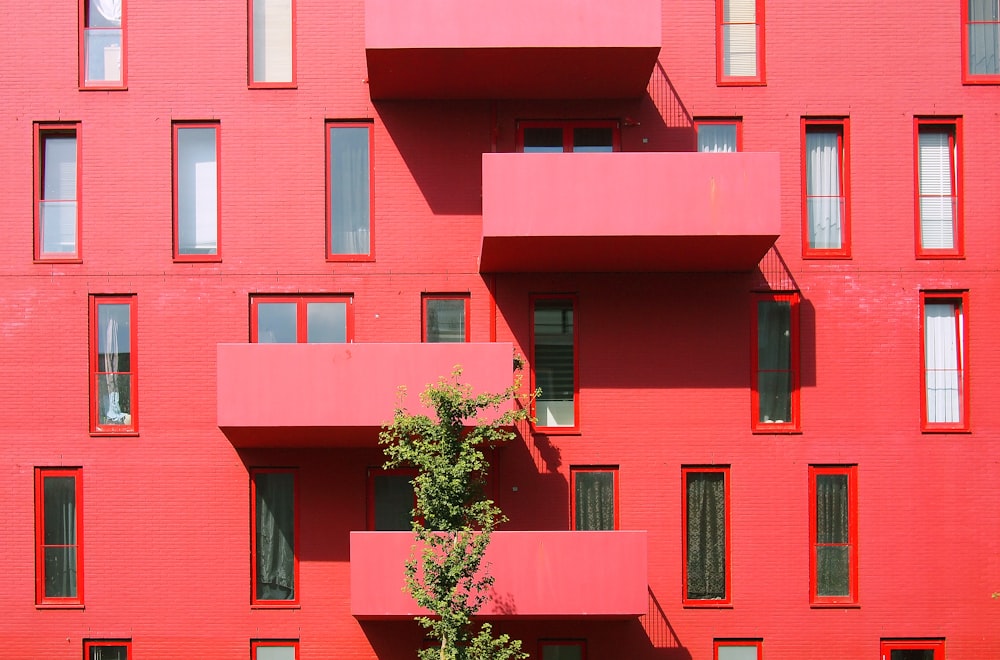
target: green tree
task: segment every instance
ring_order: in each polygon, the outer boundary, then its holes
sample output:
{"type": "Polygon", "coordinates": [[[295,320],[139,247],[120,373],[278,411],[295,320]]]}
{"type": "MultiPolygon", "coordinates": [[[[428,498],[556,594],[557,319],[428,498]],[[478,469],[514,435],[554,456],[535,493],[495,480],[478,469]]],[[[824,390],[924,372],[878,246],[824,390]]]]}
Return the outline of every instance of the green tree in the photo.
{"type": "Polygon", "coordinates": [[[460,383],[461,368],[457,366],[451,376],[428,386],[419,398],[436,416],[409,413],[400,402],[391,424],[379,435],[386,457],[385,469],[408,467],[418,470],[413,482],[416,503],[412,528],[416,541],[405,567],[405,588],[419,605],[433,614],[416,618],[440,646],[419,651],[420,660],[521,660],[528,657],[521,649],[521,642],[503,634],[495,637],[490,624],[473,622],[473,617],[488,599],[493,580],[482,560],[494,529],[506,519],[499,508],[486,496],[485,483],[489,467],[486,451],[514,438],[513,425],[529,418],[527,405],[515,405],[501,412],[505,404],[518,399],[519,376],[511,387],[499,393],[474,394],[470,385],[460,383]]]}

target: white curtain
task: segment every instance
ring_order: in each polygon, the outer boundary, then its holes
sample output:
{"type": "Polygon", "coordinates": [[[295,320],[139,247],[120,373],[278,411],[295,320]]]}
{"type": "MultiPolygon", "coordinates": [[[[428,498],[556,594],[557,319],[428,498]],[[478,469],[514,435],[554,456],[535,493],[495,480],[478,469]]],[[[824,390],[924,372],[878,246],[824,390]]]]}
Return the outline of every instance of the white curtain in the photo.
{"type": "Polygon", "coordinates": [[[117,27],[121,26],[122,12],[122,0],[90,0],[89,23],[87,27],[100,27],[104,26],[113,27],[117,27]]]}
{"type": "Polygon", "coordinates": [[[842,200],[841,195],[839,134],[832,131],[806,131],[806,189],[808,216],[808,244],[811,249],[838,249],[842,247],[842,200]]]}
{"type": "Polygon", "coordinates": [[[995,75],[1000,74],[1000,8],[999,0],[968,0],[968,65],[970,74],[981,75],[995,75]]]}
{"type": "Polygon", "coordinates": [[[217,252],[218,210],[218,190],[216,140],[216,128],[180,128],[177,135],[178,161],[178,246],[180,254],[213,254],[217,252]]]}
{"type": "Polygon", "coordinates": [[[368,254],[370,250],[370,196],[369,129],[365,127],[331,127],[329,131],[330,149],[330,226],[331,254],[368,254]]]}
{"type": "Polygon", "coordinates": [[[736,77],[754,77],[758,75],[757,66],[757,47],[756,0],[724,0],[723,41],[724,75],[736,77]]]}
{"type": "Polygon", "coordinates": [[[918,141],[920,217],[921,247],[928,249],[952,249],[954,245],[954,231],[955,199],[953,195],[953,158],[950,135],[947,131],[920,131],[918,141]]]}
{"type": "Polygon", "coordinates": [[[707,123],[698,125],[697,129],[698,141],[698,152],[737,152],[736,140],[737,132],[736,124],[715,124],[707,123]]]}
{"type": "Polygon", "coordinates": [[[953,303],[925,303],[925,378],[927,413],[927,423],[957,423],[961,421],[961,363],[959,357],[962,353],[960,328],[962,323],[962,314],[961,307],[953,303]]]}
{"type": "Polygon", "coordinates": [[[75,135],[49,135],[44,137],[44,162],[42,198],[40,202],[40,221],[42,252],[49,254],[76,254],[77,233],[77,144],[75,135]]]}

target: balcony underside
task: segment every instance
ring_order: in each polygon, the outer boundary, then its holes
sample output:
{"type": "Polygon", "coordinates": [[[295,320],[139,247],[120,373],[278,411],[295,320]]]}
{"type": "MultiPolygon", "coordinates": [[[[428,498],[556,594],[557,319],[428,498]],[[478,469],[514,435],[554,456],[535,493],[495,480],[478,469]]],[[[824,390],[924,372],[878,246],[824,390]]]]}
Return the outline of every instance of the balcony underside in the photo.
{"type": "Polygon", "coordinates": [[[429,413],[417,399],[426,386],[450,375],[458,364],[463,368],[460,382],[470,384],[475,392],[499,392],[513,384],[512,345],[508,343],[398,344],[259,344],[219,344],[217,370],[218,424],[235,447],[342,447],[375,446],[380,428],[392,419],[401,387],[407,388],[406,408],[412,412],[429,413]]]}
{"type": "MultiPolygon", "coordinates": [[[[490,600],[479,613],[486,618],[590,618],[618,619],[635,617],[646,613],[648,598],[647,557],[647,536],[645,531],[502,531],[493,534],[485,559],[495,580],[490,600]]],[[[413,539],[409,532],[351,532],[351,613],[358,619],[407,619],[423,613],[402,589],[405,562],[410,555],[413,539]]]]}
{"type": "Polygon", "coordinates": [[[770,153],[569,153],[483,154],[483,233],[480,264],[481,272],[723,272],[752,270],[779,236],[780,224],[778,155],[770,153]]]}

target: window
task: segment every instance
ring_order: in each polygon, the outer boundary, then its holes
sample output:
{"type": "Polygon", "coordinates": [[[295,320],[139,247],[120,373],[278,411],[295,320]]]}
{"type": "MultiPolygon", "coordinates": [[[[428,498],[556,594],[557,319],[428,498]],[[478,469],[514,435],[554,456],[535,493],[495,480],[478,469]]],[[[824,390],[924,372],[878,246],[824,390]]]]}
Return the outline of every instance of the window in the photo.
{"type": "Polygon", "coordinates": [[[967,83],[1000,83],[1000,0],[961,0],[962,18],[964,28],[962,37],[963,47],[963,81],[967,83]]]}
{"type": "Polygon", "coordinates": [[[83,589],[82,533],[80,509],[82,505],[82,469],[78,468],[35,468],[36,554],[36,603],[40,605],[80,605],[83,601],[83,589]]]}
{"type": "Polygon", "coordinates": [[[259,343],[344,343],[353,341],[353,300],[352,296],[319,295],[310,297],[290,296],[254,296],[251,300],[251,341],[259,343]]]}
{"type": "Polygon", "coordinates": [[[531,337],[532,353],[532,389],[541,388],[541,393],[534,401],[536,428],[571,431],[579,428],[576,407],[578,395],[576,342],[575,297],[559,296],[534,296],[532,300],[533,320],[531,337]]]}
{"type": "Polygon", "coordinates": [[[254,87],[291,87],[295,85],[295,44],[294,22],[295,0],[250,0],[249,8],[250,26],[250,49],[249,86],[254,87]]]}
{"type": "Polygon", "coordinates": [[[125,70],[126,57],[125,20],[126,0],[80,0],[80,24],[81,28],[80,41],[80,87],[91,89],[123,89],[126,83],[125,70]]]}
{"type": "Polygon", "coordinates": [[[586,643],[583,641],[561,641],[543,641],[539,643],[539,655],[541,660],[586,660],[586,643]]]}
{"type": "Polygon", "coordinates": [[[568,152],[611,152],[620,150],[620,127],[618,122],[613,120],[596,120],[594,121],[522,121],[518,123],[517,151],[527,153],[568,152]]]}
{"type": "Polygon", "coordinates": [[[684,585],[683,603],[687,605],[725,605],[730,602],[729,495],[728,466],[713,467],[682,467],[682,511],[684,534],[683,559],[684,585]]]}
{"type": "Polygon", "coordinates": [[[456,342],[469,342],[468,312],[469,306],[469,296],[460,294],[452,295],[427,294],[423,296],[423,341],[433,343],[456,342]]]}
{"type": "Polygon", "coordinates": [[[292,469],[252,469],[251,478],[251,494],[253,529],[252,563],[253,567],[253,586],[252,603],[257,604],[285,605],[298,603],[297,585],[298,579],[297,533],[296,478],[292,469]]]}
{"type": "Polygon", "coordinates": [[[944,640],[911,640],[881,640],[881,652],[882,660],[945,660],[944,640]]]}
{"type": "Polygon", "coordinates": [[[742,123],[740,119],[695,119],[695,126],[697,137],[697,147],[699,152],[718,152],[729,153],[742,151],[742,123]]]}
{"type": "Polygon", "coordinates": [[[764,84],[764,0],[717,0],[717,78],[719,84],[764,84]]]}
{"type": "Polygon", "coordinates": [[[415,469],[405,469],[385,470],[371,468],[368,473],[369,504],[368,513],[368,529],[374,531],[410,531],[416,504],[413,484],[412,482],[417,473],[415,469]]]}
{"type": "Polygon", "coordinates": [[[210,123],[174,123],[174,259],[187,261],[206,260],[217,260],[219,256],[220,213],[218,156],[219,148],[219,125],[210,123]]]}
{"type": "Polygon", "coordinates": [[[762,642],[759,640],[715,640],[714,644],[715,654],[715,660],[760,660],[762,651],[762,642]]]}
{"type": "Polygon", "coordinates": [[[952,292],[934,293],[926,292],[921,294],[923,351],[922,356],[922,382],[923,386],[922,409],[923,431],[943,431],[968,430],[968,410],[967,331],[966,318],[967,292],[952,292]]]}
{"type": "Polygon", "coordinates": [[[372,147],[372,126],[366,123],[327,122],[328,195],[327,200],[328,260],[366,260],[373,257],[371,223],[372,192],[370,155],[372,147]]]}
{"type": "Polygon", "coordinates": [[[80,256],[79,245],[80,224],[79,205],[80,180],[78,142],[79,124],[34,124],[36,148],[35,179],[35,260],[78,260],[80,256]]]}
{"type": "Polygon", "coordinates": [[[131,640],[84,640],[84,660],[130,660],[131,640]]]}
{"type": "Polygon", "coordinates": [[[753,430],[760,432],[792,432],[800,430],[799,411],[799,293],[764,293],[755,295],[753,333],[752,387],[753,430]]]}
{"type": "Polygon", "coordinates": [[[290,640],[255,640],[251,642],[251,660],[298,660],[298,653],[299,645],[298,641],[290,640]]]}
{"type": "Polygon", "coordinates": [[[803,220],[803,257],[850,257],[849,230],[849,158],[848,119],[830,120],[802,119],[803,166],[802,170],[803,220]]]}
{"type": "Polygon", "coordinates": [[[857,466],[810,466],[810,530],[811,548],[810,563],[811,585],[811,603],[818,605],[835,605],[856,604],[858,599],[857,571],[857,466]]]}
{"type": "Polygon", "coordinates": [[[573,514],[571,525],[573,530],[614,530],[619,528],[618,503],[618,467],[570,467],[572,508],[573,514]]]}
{"type": "Polygon", "coordinates": [[[137,427],[137,381],[136,326],[136,297],[132,295],[93,295],[90,300],[90,315],[91,429],[92,433],[133,433],[137,427]]]}
{"type": "Polygon", "coordinates": [[[961,227],[962,223],[960,150],[958,141],[960,120],[916,119],[917,160],[916,168],[917,210],[917,257],[951,256],[960,257],[963,252],[961,227]]]}

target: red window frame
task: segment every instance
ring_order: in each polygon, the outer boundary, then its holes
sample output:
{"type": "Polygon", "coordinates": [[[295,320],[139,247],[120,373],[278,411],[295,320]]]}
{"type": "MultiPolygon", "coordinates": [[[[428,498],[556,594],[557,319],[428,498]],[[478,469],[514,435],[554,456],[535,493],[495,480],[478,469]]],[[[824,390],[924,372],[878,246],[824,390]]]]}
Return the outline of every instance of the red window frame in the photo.
{"type": "Polygon", "coordinates": [[[963,204],[962,198],[963,178],[962,169],[961,118],[918,118],[914,122],[914,147],[915,245],[917,258],[960,258],[964,257],[963,204]],[[924,133],[945,133],[949,140],[951,198],[954,200],[953,225],[953,248],[923,248],[921,224],[921,204],[923,197],[933,198],[941,196],[922,193],[920,182],[920,135],[924,133]]]}
{"type": "Polygon", "coordinates": [[[800,294],[796,292],[770,292],[753,294],[751,357],[752,370],[751,379],[751,430],[756,433],[796,433],[801,431],[800,398],[800,335],[799,312],[800,294]],[[760,368],[759,331],[759,305],[768,302],[788,302],[790,306],[789,369],[783,371],[789,372],[790,398],[789,405],[790,419],[779,422],[761,421],[761,409],[760,376],[765,371],[760,368]]]}
{"type": "Polygon", "coordinates": [[[562,300],[569,303],[572,313],[573,371],[573,425],[566,425],[548,426],[537,421],[538,401],[533,398],[531,411],[533,420],[532,425],[536,431],[552,435],[579,433],[581,413],[580,407],[579,340],[579,323],[578,302],[576,294],[531,294],[530,301],[529,344],[531,349],[530,362],[530,386],[532,391],[536,390],[539,386],[536,367],[536,334],[534,317],[537,300],[562,300]]]}
{"type": "Polygon", "coordinates": [[[84,640],[84,660],[93,660],[91,650],[93,649],[125,647],[126,657],[129,660],[132,658],[132,643],[130,639],[101,639],[99,640],[84,640]]]}
{"type": "Polygon", "coordinates": [[[422,307],[421,342],[428,342],[428,329],[429,315],[428,303],[433,301],[448,300],[461,300],[464,304],[464,342],[471,342],[470,309],[470,294],[466,293],[444,294],[433,294],[430,293],[422,295],[421,307],[422,307]]]}
{"type": "Polygon", "coordinates": [[[575,647],[580,649],[580,660],[586,660],[587,654],[586,642],[583,640],[540,640],[538,644],[538,656],[539,660],[545,660],[545,649],[549,647],[575,647]]]}
{"type": "Polygon", "coordinates": [[[851,207],[850,190],[850,143],[848,118],[828,119],[803,118],[801,124],[801,162],[802,232],[803,258],[851,258],[851,250],[850,211],[851,207]],[[838,194],[841,204],[841,219],[840,248],[823,248],[811,247],[809,243],[810,227],[809,200],[813,198],[830,196],[810,196],[808,192],[809,158],[807,137],[811,132],[832,133],[837,135],[838,151],[838,167],[839,189],[838,194]]]}
{"type": "Polygon", "coordinates": [[[172,123],[172,158],[173,240],[173,259],[178,262],[221,262],[222,216],[221,189],[221,123],[216,121],[205,122],[197,121],[177,121],[172,123]],[[181,131],[191,129],[212,129],[215,133],[215,156],[216,174],[215,178],[216,208],[216,243],[214,252],[199,254],[181,253],[181,221],[180,190],[181,184],[179,135],[181,131]]]}
{"type": "Polygon", "coordinates": [[[277,609],[298,607],[301,601],[300,597],[301,587],[299,568],[300,564],[300,509],[299,482],[297,471],[293,468],[261,467],[250,469],[250,477],[251,531],[250,535],[251,549],[251,579],[250,590],[252,607],[277,609]],[[280,600],[259,598],[257,591],[257,476],[263,474],[287,474],[293,477],[293,578],[294,584],[293,598],[280,600]]]}
{"type": "Polygon", "coordinates": [[[138,392],[139,370],[137,331],[137,296],[133,294],[91,294],[90,300],[90,432],[94,435],[133,435],[137,433],[138,425],[138,392]],[[106,337],[109,329],[99,327],[101,305],[127,305],[129,309],[129,366],[128,370],[106,371],[107,364],[102,364],[99,351],[102,336],[106,337]],[[106,378],[113,375],[129,376],[128,410],[121,424],[100,422],[101,389],[99,383],[99,378],[106,378]]]}
{"type": "Polygon", "coordinates": [[[308,304],[315,302],[337,302],[344,303],[346,316],[345,321],[346,343],[354,343],[353,295],[347,294],[284,295],[278,294],[255,294],[251,296],[250,337],[250,343],[258,343],[258,306],[262,303],[296,303],[296,323],[297,343],[308,343],[308,304]]]}
{"type": "Polygon", "coordinates": [[[325,252],[327,262],[361,262],[374,261],[376,240],[374,202],[374,126],[372,121],[360,121],[326,120],[325,125],[326,176],[326,241],[325,252]],[[368,222],[369,242],[368,251],[364,253],[334,253],[333,248],[333,169],[332,130],[364,128],[368,132],[368,222]]]}
{"type": "Polygon", "coordinates": [[[968,291],[926,291],[920,293],[920,323],[921,349],[920,353],[921,373],[921,429],[925,432],[962,432],[970,430],[969,418],[970,408],[969,402],[968,331],[968,291]],[[950,304],[954,309],[957,380],[959,401],[957,421],[931,421],[928,398],[928,373],[931,369],[927,363],[928,345],[927,347],[926,306],[930,304],[950,304]]]}
{"type": "Polygon", "coordinates": [[[251,640],[251,660],[257,660],[257,649],[263,647],[294,647],[294,656],[296,660],[299,658],[299,640],[293,640],[287,639],[283,640],[275,639],[260,639],[256,640],[251,640]]]}
{"type": "Polygon", "coordinates": [[[734,126],[736,139],[736,152],[743,152],[743,121],[741,117],[735,117],[733,118],[696,118],[694,121],[696,145],[695,143],[695,150],[700,152],[698,136],[701,127],[706,126],[734,126]]]}
{"type": "Polygon", "coordinates": [[[35,469],[35,539],[36,561],[36,605],[48,607],[82,607],[84,600],[84,536],[82,508],[83,506],[82,467],[45,467],[35,469]],[[45,497],[44,480],[50,478],[70,478],[74,479],[75,495],[75,544],[46,546],[45,531],[45,497]],[[50,547],[65,547],[74,548],[76,552],[76,596],[68,597],[46,596],[46,583],[47,579],[45,551],[50,547]]]}
{"type": "Polygon", "coordinates": [[[880,644],[881,660],[891,660],[891,652],[895,650],[928,650],[933,651],[934,660],[945,660],[945,640],[941,639],[883,639],[880,644]]]}
{"type": "Polygon", "coordinates": [[[612,151],[616,152],[621,151],[621,126],[619,120],[519,120],[517,124],[517,128],[515,148],[517,152],[524,152],[524,129],[529,128],[561,128],[563,132],[563,153],[571,153],[574,149],[574,129],[581,128],[612,128],[612,151]]]}
{"type": "Polygon", "coordinates": [[[91,0],[79,0],[79,86],[81,90],[99,90],[103,91],[127,89],[127,28],[128,0],[121,0],[121,28],[111,28],[89,27],[89,15],[88,6],[91,0]],[[120,81],[98,81],[88,84],[87,75],[87,38],[89,30],[102,30],[105,29],[121,29],[120,58],[120,67],[121,77],[120,81]]]}
{"type": "Polygon", "coordinates": [[[717,36],[717,84],[721,86],[743,86],[766,85],[765,64],[765,15],[764,0],[755,0],[755,19],[753,24],[756,28],[756,76],[734,76],[725,74],[725,42],[724,35],[725,27],[732,25],[751,25],[749,23],[725,22],[725,3],[730,0],[716,0],[717,36]]]}
{"type": "Polygon", "coordinates": [[[291,79],[287,81],[259,81],[255,79],[256,59],[255,55],[254,26],[255,11],[254,10],[255,0],[248,0],[248,28],[247,32],[248,42],[248,87],[252,89],[268,89],[295,88],[297,84],[297,71],[296,34],[297,30],[296,19],[296,0],[289,0],[291,13],[290,22],[291,60],[291,79]]]}
{"type": "Polygon", "coordinates": [[[810,593],[810,603],[814,606],[852,606],[858,604],[858,516],[857,465],[809,465],[809,472],[810,593]],[[817,498],[817,477],[824,475],[843,475],[847,477],[848,519],[848,539],[846,543],[820,543],[817,538],[818,533],[817,498]],[[849,593],[845,595],[831,596],[820,596],[818,590],[819,547],[842,547],[848,547],[848,577],[849,593]]]}
{"type": "Polygon", "coordinates": [[[681,473],[682,579],[682,605],[692,607],[729,607],[732,603],[732,558],[731,509],[730,482],[730,466],[709,465],[711,466],[682,466],[681,473]],[[724,565],[725,577],[725,597],[720,599],[702,599],[689,597],[688,552],[689,539],[688,502],[688,479],[691,474],[723,474],[725,541],[724,565]]]}
{"type": "MultiPolygon", "coordinates": [[[[962,33],[961,34],[962,62],[962,84],[1000,84],[1000,72],[993,74],[974,74],[970,72],[970,61],[969,54],[970,44],[969,33],[974,25],[996,25],[1000,31],[1000,21],[975,21],[970,18],[969,13],[968,0],[960,0],[962,33]]],[[[995,4],[997,0],[992,0],[995,4]]]]}
{"type": "Polygon", "coordinates": [[[34,144],[35,148],[34,167],[34,260],[48,262],[77,263],[81,262],[81,235],[82,231],[81,208],[82,177],[81,172],[81,122],[35,122],[34,127],[34,144]],[[75,198],[71,200],[50,200],[45,198],[44,184],[46,171],[45,150],[45,141],[51,137],[66,137],[72,135],[76,144],[75,182],[76,187],[75,198]],[[42,206],[44,202],[68,202],[73,201],[76,206],[76,233],[74,250],[70,252],[45,252],[44,247],[43,215],[42,206]]]}
{"type": "Polygon", "coordinates": [[[620,489],[619,466],[570,466],[570,530],[577,530],[577,494],[576,483],[578,475],[582,473],[610,473],[613,478],[613,530],[620,530],[620,489]]]}
{"type": "MultiPolygon", "coordinates": [[[[368,531],[376,531],[376,509],[377,505],[375,487],[375,478],[378,476],[407,476],[414,479],[418,474],[418,470],[411,468],[383,469],[379,468],[369,468],[367,476],[367,498],[366,525],[368,531]]],[[[413,506],[416,507],[416,499],[414,495],[413,506]]]]}
{"type": "Polygon", "coordinates": [[[719,656],[719,649],[729,647],[739,647],[744,648],[748,647],[755,648],[757,660],[761,660],[762,656],[762,640],[756,639],[716,639],[713,643],[713,659],[718,660],[719,656]]]}

